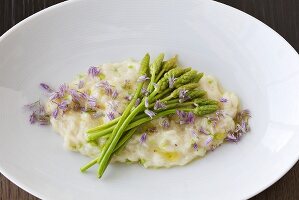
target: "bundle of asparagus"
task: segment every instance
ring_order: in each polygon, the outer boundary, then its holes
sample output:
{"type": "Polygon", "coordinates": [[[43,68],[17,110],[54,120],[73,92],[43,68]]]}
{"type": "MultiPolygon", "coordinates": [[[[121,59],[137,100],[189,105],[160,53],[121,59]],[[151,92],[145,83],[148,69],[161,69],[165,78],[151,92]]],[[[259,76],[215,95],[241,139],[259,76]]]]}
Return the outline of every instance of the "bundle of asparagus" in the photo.
{"type": "Polygon", "coordinates": [[[97,140],[100,137],[106,137],[107,139],[99,156],[81,168],[82,173],[98,162],[99,165],[98,172],[98,177],[101,178],[111,159],[114,154],[121,150],[136,131],[139,126],[154,119],[173,114],[178,113],[178,115],[185,113],[192,119],[193,115],[201,116],[215,112],[218,108],[218,102],[205,98],[206,92],[198,88],[199,86],[198,82],[202,78],[203,74],[189,68],[182,68],[177,66],[177,57],[173,57],[167,61],[163,61],[165,54],[160,54],[150,65],[150,57],[147,53],[140,63],[139,77],[136,91],[131,101],[120,117],[116,118],[108,123],[98,126],[87,131],[88,135],[86,140],[91,141],[97,140]],[[146,91],[143,87],[148,83],[146,91]],[[141,92],[143,90],[146,92],[141,92]]]}

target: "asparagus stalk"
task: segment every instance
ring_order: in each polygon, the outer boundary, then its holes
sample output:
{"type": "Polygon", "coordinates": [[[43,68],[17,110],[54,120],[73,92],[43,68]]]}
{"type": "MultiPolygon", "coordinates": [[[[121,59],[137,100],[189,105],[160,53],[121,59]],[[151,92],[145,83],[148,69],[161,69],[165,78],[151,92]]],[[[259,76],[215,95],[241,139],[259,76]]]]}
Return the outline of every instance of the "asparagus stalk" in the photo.
{"type": "MultiPolygon", "coordinates": [[[[109,122],[91,129],[87,130],[87,134],[98,132],[102,130],[106,129],[116,124],[117,124],[117,123],[121,117],[118,117],[114,119],[109,122]]],[[[172,99],[174,100],[166,101],[162,101],[163,104],[164,102],[167,106],[167,108],[169,108],[168,106],[171,104],[180,102],[179,101],[179,99],[172,99]]],[[[147,116],[143,113],[139,115],[134,118],[134,120],[141,116],[147,116]]],[[[149,109],[153,108],[155,103],[152,103],[149,105],[149,109]]]]}
{"type": "MultiPolygon", "coordinates": [[[[179,95],[180,91],[184,89],[186,90],[190,89],[192,90],[191,91],[187,94],[189,95],[191,99],[199,98],[205,95],[206,93],[205,91],[201,90],[193,90],[192,89],[198,87],[198,83],[190,83],[188,84],[180,87],[175,90],[167,97],[163,99],[162,98],[162,102],[165,102],[172,99],[179,97],[179,95]]],[[[156,93],[159,93],[160,90],[165,90],[168,86],[168,82],[165,77],[158,82],[158,86],[150,96],[149,101],[153,98],[156,93]]],[[[106,129],[100,132],[97,132],[93,134],[88,136],[88,141],[90,141],[98,138],[99,137],[106,135],[111,132],[113,129],[109,124],[109,129],[106,125],[105,127],[106,129]]],[[[188,71],[179,78],[178,80],[181,84],[183,82],[188,83],[188,81],[185,75],[186,74],[191,74],[189,73],[193,71],[188,71]]],[[[134,113],[136,114],[137,111],[140,112],[144,109],[144,99],[139,106],[136,109],[134,113]]],[[[191,81],[193,81],[195,77],[196,78],[200,77],[201,79],[202,75],[198,75],[196,71],[196,74],[191,76],[190,82],[191,81]]],[[[89,133],[97,131],[103,129],[103,128],[96,128],[88,131],[89,133]]],[[[135,115],[132,119],[134,120],[135,115]]],[[[115,123],[116,119],[115,121],[112,123],[115,123]]]]}
{"type": "MultiPolygon", "coordinates": [[[[170,68],[174,67],[177,59],[176,55],[175,57],[171,59],[165,63],[162,70],[160,71],[167,71],[164,75],[165,79],[163,80],[167,80],[169,77],[173,77],[176,78],[187,72],[191,70],[191,68],[176,68],[172,69],[170,68]]],[[[88,130],[87,133],[90,133],[108,128],[112,125],[116,124],[119,121],[120,117],[119,117],[105,124],[88,130]]],[[[161,64],[161,58],[164,57],[164,54],[160,54],[155,60],[153,64],[151,66],[151,75],[156,74],[156,71],[159,70],[160,66],[157,64],[161,64]]],[[[159,99],[165,95],[167,95],[172,90],[169,88],[165,90],[164,91],[164,92],[156,96],[154,100],[155,100],[159,99]]],[[[149,92],[152,87],[154,82],[151,81],[147,89],[149,92]]],[[[154,80],[157,82],[161,79],[158,79],[154,80]]],[[[158,77],[160,76],[162,75],[158,75],[158,77]]],[[[197,87],[199,86],[197,85],[196,85],[197,87]]]]}
{"type": "MultiPolygon", "coordinates": [[[[196,116],[201,116],[215,112],[218,108],[218,106],[216,105],[203,105],[205,106],[201,106],[194,108],[187,108],[173,109],[162,111],[152,118],[146,117],[138,120],[132,123],[127,127],[126,128],[127,131],[133,129],[135,133],[135,131],[134,128],[139,126],[154,119],[156,119],[172,114],[176,113],[178,109],[179,110],[187,112],[193,112],[196,116]]],[[[100,178],[103,174],[109,162],[111,157],[108,157],[108,158],[107,162],[105,162],[101,163],[98,173],[100,173],[98,175],[100,178]]],[[[81,172],[86,170],[95,164],[98,159],[95,159],[90,162],[81,168],[81,172]]],[[[113,151],[114,151],[120,147],[121,145],[125,143],[126,142],[122,140],[116,146],[113,151]]],[[[123,137],[125,139],[123,140],[128,140],[134,133],[130,132],[127,133],[131,135],[123,137]]]]}
{"type": "MultiPolygon", "coordinates": [[[[102,155],[98,161],[100,164],[98,172],[98,176],[101,177],[104,171],[103,172],[103,167],[105,162],[108,162],[109,157],[112,153],[113,149],[117,142],[115,141],[120,138],[122,133],[126,128],[130,122],[134,119],[135,116],[145,108],[144,103],[144,99],[143,99],[140,105],[139,105],[133,110],[120,127],[116,134],[116,136],[111,136],[116,138],[113,143],[108,149],[106,155],[102,154],[102,155]]],[[[187,84],[195,80],[199,81],[199,80],[202,76],[202,74],[197,74],[197,72],[193,70],[191,70],[182,75],[178,78],[178,86],[183,84],[187,84]]],[[[168,81],[166,77],[164,76],[157,84],[157,86],[153,92],[152,92],[148,98],[150,103],[154,99],[155,95],[159,93],[161,91],[163,91],[168,88],[168,81]]],[[[154,65],[151,67],[155,67],[154,65]]]]}
{"type": "MultiPolygon", "coordinates": [[[[217,101],[202,99],[206,92],[198,89],[198,81],[202,78],[203,74],[189,68],[175,68],[177,58],[175,57],[163,63],[164,54],[160,54],[154,61],[150,67],[151,78],[147,89],[150,93],[149,97],[144,97],[141,102],[137,107],[134,107],[136,100],[140,96],[140,92],[143,86],[143,82],[137,84],[137,89],[132,100],[123,113],[121,117],[115,119],[104,125],[88,130],[88,140],[94,140],[100,137],[109,137],[104,146],[100,156],[81,168],[81,171],[84,171],[96,163],[99,163],[98,174],[99,179],[103,174],[115,152],[121,150],[122,148],[135,132],[137,127],[151,120],[174,113],[178,110],[189,112],[192,112],[196,115],[200,116],[214,112],[218,109],[217,101]],[[147,107],[152,108],[154,105],[154,101],[163,98],[160,101],[167,103],[167,108],[164,110],[158,110],[156,115],[148,117],[142,112],[145,111],[145,104],[146,100],[151,104],[147,107]],[[182,89],[185,94],[187,93],[189,99],[183,103],[179,103],[179,99],[182,89]],[[194,106],[198,106],[195,108],[191,108],[194,106]]],[[[145,75],[149,64],[149,55],[147,54],[141,63],[140,75],[145,75]]]]}
{"type": "MultiPolygon", "coordinates": [[[[114,152],[113,153],[115,154],[119,152],[122,148],[124,145],[125,147],[125,145],[135,132],[136,132],[137,128],[134,128],[132,129],[123,137],[115,148],[114,152]]],[[[94,159],[82,167],[80,169],[81,172],[84,172],[91,167],[97,163],[98,157],[94,159]]]]}
{"type": "Polygon", "coordinates": [[[162,66],[163,58],[164,60],[164,55],[162,52],[154,61],[150,67],[150,70],[151,78],[150,82],[148,86],[148,90],[150,93],[153,89],[156,78],[156,76],[160,71],[162,66]]]}
{"type": "MultiPolygon", "coordinates": [[[[104,146],[103,152],[98,160],[99,166],[98,173],[98,177],[100,178],[104,172],[107,162],[109,162],[109,158],[111,155],[115,146],[122,135],[123,132],[129,124],[139,112],[143,110],[145,108],[144,104],[145,100],[144,97],[141,103],[141,104],[136,107],[126,118],[120,127],[118,127],[114,128],[112,135],[109,139],[110,145],[106,148],[104,146]]],[[[153,64],[151,65],[150,69],[152,77],[151,76],[151,81],[149,84],[148,91],[152,91],[154,85],[155,77],[156,74],[159,70],[161,66],[164,56],[163,54],[160,54],[153,64]]],[[[150,103],[154,99],[155,95],[162,91],[163,91],[168,88],[168,80],[166,76],[164,76],[157,84],[157,86],[153,92],[152,92],[148,98],[150,103]]],[[[189,73],[190,78],[190,81],[188,82],[186,75],[184,76],[182,77],[185,79],[180,81],[181,83],[189,83],[191,81],[195,78],[197,74],[195,75],[189,73]]],[[[173,73],[178,73],[178,70],[174,70],[173,73]]],[[[185,70],[180,70],[183,72],[179,72],[184,74],[185,70]]],[[[178,80],[182,79],[180,77],[178,80]]],[[[168,73],[170,73],[171,69],[168,73]]],[[[185,73],[186,74],[188,73],[188,72],[185,73]]]]}
{"type": "MultiPolygon", "coordinates": [[[[123,133],[128,125],[141,110],[144,109],[144,104],[145,100],[144,97],[142,101],[129,115],[125,116],[125,117],[124,121],[119,120],[121,121],[118,122],[119,126],[115,127],[112,134],[109,138],[109,143],[106,142],[101,155],[98,160],[99,166],[98,173],[98,177],[100,178],[104,172],[106,165],[109,161],[114,149],[123,133]]],[[[160,54],[155,60],[151,66],[150,69],[151,76],[151,80],[148,87],[148,91],[152,91],[154,84],[156,74],[160,71],[164,56],[164,54],[160,54]]],[[[137,95],[137,91],[135,94],[136,98],[140,95],[140,90],[137,95]]],[[[150,95],[154,96],[155,94],[156,88],[155,91],[150,95]]]]}
{"type": "Polygon", "coordinates": [[[165,72],[167,72],[172,69],[176,67],[177,57],[178,56],[176,56],[172,58],[167,61],[163,64],[162,69],[159,73],[155,80],[155,82],[158,82],[162,76],[163,76],[165,72]]]}
{"type": "MultiPolygon", "coordinates": [[[[111,133],[115,127],[115,125],[110,126],[110,127],[100,131],[90,133],[87,137],[87,141],[89,142],[98,139],[100,137],[102,137],[111,133]]],[[[191,106],[197,103],[194,101],[190,102],[181,103],[177,102],[173,103],[167,105],[167,109],[180,108],[188,108],[186,107],[191,106]]],[[[148,118],[148,116],[146,114],[142,113],[138,115],[132,120],[132,123],[139,120],[140,119],[144,118],[148,118]]],[[[163,110],[159,112],[162,112],[166,110],[163,110]]],[[[203,105],[201,104],[196,104],[199,105],[203,105]]],[[[205,105],[207,105],[206,103],[205,105]]]]}
{"type": "MultiPolygon", "coordinates": [[[[137,89],[132,100],[123,113],[120,119],[117,124],[112,133],[112,135],[106,142],[103,148],[101,156],[99,159],[99,162],[102,157],[108,150],[111,151],[111,147],[113,146],[113,148],[118,141],[120,137],[117,134],[120,127],[122,126],[126,119],[129,115],[137,99],[140,94],[142,88],[144,84],[144,82],[139,82],[137,86],[137,89]]],[[[148,70],[149,66],[149,61],[150,59],[149,54],[146,54],[142,61],[141,60],[141,65],[139,73],[140,76],[145,76],[148,70]]]]}

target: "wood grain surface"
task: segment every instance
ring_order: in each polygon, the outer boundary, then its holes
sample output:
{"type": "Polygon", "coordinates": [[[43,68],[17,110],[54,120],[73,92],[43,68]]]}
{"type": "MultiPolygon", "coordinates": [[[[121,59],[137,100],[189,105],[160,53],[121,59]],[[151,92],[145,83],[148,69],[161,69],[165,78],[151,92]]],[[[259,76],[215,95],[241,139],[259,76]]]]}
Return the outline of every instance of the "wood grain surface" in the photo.
{"type": "MultiPolygon", "coordinates": [[[[255,17],[269,26],[279,33],[281,35],[299,52],[299,0],[216,0],[218,1],[236,8],[245,12],[255,17]]],[[[23,19],[41,10],[57,3],[63,2],[63,0],[0,0],[0,36],[10,28],[23,19]]],[[[286,175],[273,185],[261,193],[252,198],[252,200],[299,200],[299,163],[297,163],[286,175]]],[[[8,180],[0,173],[0,200],[37,200],[37,198],[21,189],[8,180]]],[[[235,190],[242,186],[236,186],[235,190]]]]}

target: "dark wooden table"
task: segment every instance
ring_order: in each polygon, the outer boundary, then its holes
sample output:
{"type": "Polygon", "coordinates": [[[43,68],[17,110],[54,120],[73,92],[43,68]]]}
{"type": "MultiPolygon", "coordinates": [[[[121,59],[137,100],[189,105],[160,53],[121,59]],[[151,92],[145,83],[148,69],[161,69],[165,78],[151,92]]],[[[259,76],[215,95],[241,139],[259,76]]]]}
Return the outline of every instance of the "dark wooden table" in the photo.
{"type": "MultiPolygon", "coordinates": [[[[259,19],[275,30],[281,35],[299,52],[299,0],[216,0],[239,9],[259,19]]],[[[64,0],[0,0],[0,36],[2,34],[14,25],[25,18],[47,7],[63,1],[64,0]]],[[[269,188],[256,196],[251,199],[253,200],[260,200],[264,199],[269,200],[299,200],[299,162],[281,179],[269,188]]],[[[7,179],[0,173],[0,200],[36,200],[37,198],[26,192],[15,185],[7,179]]]]}

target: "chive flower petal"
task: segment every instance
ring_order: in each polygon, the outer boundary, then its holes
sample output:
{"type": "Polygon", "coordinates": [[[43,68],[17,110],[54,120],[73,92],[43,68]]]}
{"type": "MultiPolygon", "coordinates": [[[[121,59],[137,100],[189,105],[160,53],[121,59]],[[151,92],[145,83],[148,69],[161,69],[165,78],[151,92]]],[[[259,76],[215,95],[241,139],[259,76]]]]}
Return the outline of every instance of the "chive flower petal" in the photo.
{"type": "Polygon", "coordinates": [[[96,107],[96,98],[92,96],[89,96],[87,100],[88,101],[88,105],[93,108],[96,107]]]}
{"type": "Polygon", "coordinates": [[[95,77],[96,76],[100,73],[100,69],[96,67],[92,66],[88,69],[88,75],[92,76],[90,77],[95,77]]]}
{"type": "Polygon", "coordinates": [[[151,79],[145,75],[143,75],[141,76],[137,79],[137,82],[146,82],[144,81],[151,79]]]}
{"type": "Polygon", "coordinates": [[[68,102],[64,101],[62,101],[62,102],[58,104],[58,108],[62,110],[62,111],[66,111],[68,108],[68,102]]]}
{"type": "Polygon", "coordinates": [[[44,83],[40,83],[41,88],[48,92],[48,93],[52,93],[54,90],[50,88],[50,86],[44,83]]]}
{"type": "Polygon", "coordinates": [[[150,110],[147,109],[143,112],[151,118],[153,118],[156,114],[156,113],[150,110]]]}
{"type": "Polygon", "coordinates": [[[115,114],[112,112],[108,112],[107,114],[107,118],[108,117],[110,121],[114,119],[115,119],[115,114]]]}
{"type": "Polygon", "coordinates": [[[130,101],[132,100],[132,95],[128,95],[124,97],[125,100],[130,101]]]}
{"type": "Polygon", "coordinates": [[[57,118],[59,110],[58,109],[57,107],[52,113],[52,115],[54,118],[55,120],[57,118]]]}
{"type": "Polygon", "coordinates": [[[198,144],[196,143],[193,144],[193,149],[196,151],[198,151],[198,144]]]}
{"type": "Polygon", "coordinates": [[[138,98],[135,103],[135,107],[136,107],[141,103],[141,99],[139,98],[138,98]]]}
{"type": "Polygon", "coordinates": [[[114,90],[113,90],[112,94],[112,98],[115,99],[117,98],[119,94],[116,89],[114,90]]]}
{"type": "Polygon", "coordinates": [[[225,103],[228,101],[226,98],[222,97],[219,99],[220,102],[225,103]]]}
{"type": "Polygon", "coordinates": [[[161,122],[160,121],[160,125],[164,128],[169,128],[170,126],[170,124],[168,118],[163,118],[161,122]]]}
{"type": "Polygon", "coordinates": [[[78,84],[78,89],[82,89],[84,86],[84,81],[82,80],[80,80],[78,84]]]}
{"type": "Polygon", "coordinates": [[[141,92],[144,96],[148,96],[149,95],[149,91],[147,89],[143,88],[142,88],[141,92]]]}
{"type": "Polygon", "coordinates": [[[33,124],[37,121],[35,113],[33,112],[30,116],[29,120],[30,124],[33,124]]]}
{"type": "Polygon", "coordinates": [[[147,137],[147,133],[143,133],[141,136],[139,141],[141,142],[139,143],[143,143],[146,142],[147,137]]]}
{"type": "Polygon", "coordinates": [[[213,138],[212,136],[208,136],[208,137],[205,142],[205,146],[207,146],[212,142],[213,138]]]}
{"type": "Polygon", "coordinates": [[[147,96],[145,99],[145,107],[148,108],[149,106],[149,100],[147,96]]]}
{"type": "Polygon", "coordinates": [[[180,103],[184,102],[189,99],[189,96],[187,94],[188,90],[182,89],[181,91],[180,89],[179,96],[179,101],[180,103]]]}
{"type": "Polygon", "coordinates": [[[202,127],[200,127],[199,132],[205,135],[210,135],[209,132],[208,132],[202,127]]]}
{"type": "Polygon", "coordinates": [[[113,86],[108,83],[110,82],[106,81],[101,81],[95,85],[97,86],[95,87],[99,87],[104,89],[106,94],[111,96],[113,92],[113,86]]]}
{"type": "Polygon", "coordinates": [[[154,108],[154,110],[165,109],[167,108],[166,104],[162,102],[159,100],[158,99],[155,103],[154,108]]]}
{"type": "Polygon", "coordinates": [[[179,121],[180,124],[191,124],[191,123],[193,124],[195,120],[195,115],[191,112],[186,112],[178,110],[176,112],[179,117],[180,120],[179,121]]]}
{"type": "Polygon", "coordinates": [[[169,88],[173,88],[174,86],[174,84],[177,79],[178,78],[173,77],[175,76],[171,76],[168,78],[169,84],[169,88]]]}

